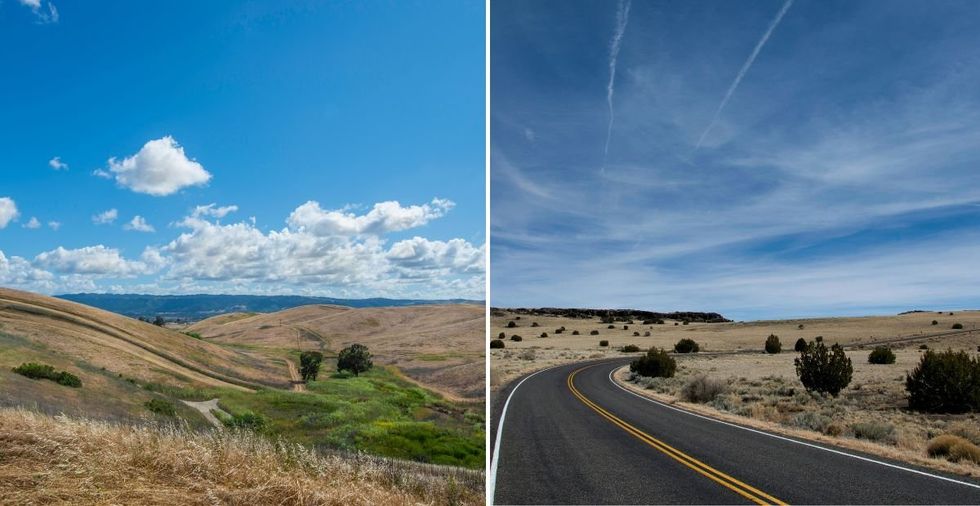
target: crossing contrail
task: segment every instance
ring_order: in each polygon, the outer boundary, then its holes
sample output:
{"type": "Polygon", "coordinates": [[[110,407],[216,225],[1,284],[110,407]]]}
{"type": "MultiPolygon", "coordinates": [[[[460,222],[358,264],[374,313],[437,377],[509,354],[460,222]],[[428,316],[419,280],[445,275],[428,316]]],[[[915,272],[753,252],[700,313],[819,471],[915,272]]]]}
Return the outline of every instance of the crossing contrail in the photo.
{"type": "Polygon", "coordinates": [[[756,58],[767,41],[786,13],[793,3],[794,0],[786,0],[779,12],[769,25],[766,31],[755,46],[752,52],[741,68],[725,94],[714,115],[711,121],[700,137],[696,145],[696,149],[700,148],[702,143],[717,121],[722,111],[756,58]]]}
{"type": "Polygon", "coordinates": [[[608,152],[610,140],[614,119],[613,103],[616,71],[617,67],[617,62],[623,36],[628,22],[631,0],[619,0],[616,18],[617,22],[613,37],[610,42],[609,73],[609,79],[607,85],[607,102],[609,117],[607,129],[607,134],[604,149],[604,159],[608,152]]]}

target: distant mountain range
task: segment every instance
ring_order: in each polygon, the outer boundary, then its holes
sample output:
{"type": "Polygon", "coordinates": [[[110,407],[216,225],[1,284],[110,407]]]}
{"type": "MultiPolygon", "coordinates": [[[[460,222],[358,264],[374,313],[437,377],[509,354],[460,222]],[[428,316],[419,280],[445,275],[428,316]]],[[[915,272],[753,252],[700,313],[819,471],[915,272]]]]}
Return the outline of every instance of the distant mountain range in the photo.
{"type": "Polygon", "coordinates": [[[345,299],[325,297],[278,295],[271,296],[259,295],[213,295],[209,294],[183,295],[107,294],[95,293],[62,294],[56,297],[132,317],[144,317],[151,318],[160,316],[169,321],[176,320],[196,321],[220,314],[232,312],[273,312],[304,305],[323,304],[347,306],[354,308],[444,304],[484,304],[483,301],[460,299],[433,300],[372,298],[366,299],[345,299]]]}

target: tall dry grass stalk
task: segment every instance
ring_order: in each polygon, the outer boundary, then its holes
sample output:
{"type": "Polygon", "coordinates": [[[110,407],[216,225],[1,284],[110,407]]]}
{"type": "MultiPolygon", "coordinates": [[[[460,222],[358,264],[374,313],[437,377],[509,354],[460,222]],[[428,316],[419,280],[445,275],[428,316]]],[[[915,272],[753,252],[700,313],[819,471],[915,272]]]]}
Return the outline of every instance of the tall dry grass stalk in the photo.
{"type": "Polygon", "coordinates": [[[4,504],[242,504],[253,505],[484,504],[484,474],[478,471],[398,461],[360,454],[340,455],[321,455],[301,445],[272,440],[242,432],[192,432],[182,427],[128,426],[63,416],[52,417],[22,409],[0,409],[0,497],[4,504]]]}

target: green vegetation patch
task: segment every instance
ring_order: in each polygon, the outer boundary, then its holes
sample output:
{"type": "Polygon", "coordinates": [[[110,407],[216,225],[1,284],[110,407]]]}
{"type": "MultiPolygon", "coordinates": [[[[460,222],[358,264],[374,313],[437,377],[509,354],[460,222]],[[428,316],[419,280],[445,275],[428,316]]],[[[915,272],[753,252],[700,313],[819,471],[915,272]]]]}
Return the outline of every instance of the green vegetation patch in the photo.
{"type": "Polygon", "coordinates": [[[16,373],[32,379],[47,379],[55,382],[61,385],[77,388],[82,386],[81,380],[76,376],[66,371],[56,371],[54,367],[50,365],[32,362],[28,362],[12,369],[16,373]]]}

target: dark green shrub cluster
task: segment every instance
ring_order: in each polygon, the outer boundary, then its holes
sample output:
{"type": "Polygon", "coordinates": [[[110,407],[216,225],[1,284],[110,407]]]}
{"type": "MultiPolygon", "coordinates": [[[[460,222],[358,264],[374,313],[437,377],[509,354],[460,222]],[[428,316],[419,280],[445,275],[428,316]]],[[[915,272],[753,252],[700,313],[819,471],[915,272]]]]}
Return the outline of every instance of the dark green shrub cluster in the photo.
{"type": "Polygon", "coordinates": [[[775,334],[770,334],[767,338],[765,342],[765,349],[766,353],[772,354],[776,354],[781,352],[781,344],[779,338],[775,334]]]}
{"type": "Polygon", "coordinates": [[[16,373],[32,379],[47,379],[55,382],[61,385],[76,388],[80,388],[82,385],[81,380],[76,376],[66,371],[56,371],[53,366],[31,362],[29,363],[23,363],[19,366],[11,369],[16,373]]]}
{"type": "Polygon", "coordinates": [[[514,328],[517,326],[516,322],[512,320],[513,321],[509,321],[507,325],[507,328],[514,328]]]}
{"type": "Polygon", "coordinates": [[[543,338],[547,338],[548,336],[549,335],[545,332],[542,332],[539,337],[543,338]]]}
{"type": "Polygon", "coordinates": [[[195,332],[184,332],[184,334],[190,337],[200,340],[202,339],[202,337],[199,333],[195,332]]]}
{"type": "Polygon", "coordinates": [[[498,335],[498,339],[505,339],[506,337],[506,336],[504,332],[500,332],[498,335]]]}
{"type": "Polygon", "coordinates": [[[796,342],[794,346],[794,351],[799,352],[803,351],[806,347],[807,344],[804,338],[799,338],[796,342]]]}
{"type": "Polygon", "coordinates": [[[828,393],[836,397],[850,382],[853,372],[851,360],[846,356],[842,347],[836,343],[829,349],[821,342],[810,342],[794,361],[797,374],[807,391],[828,393]]]}
{"type": "Polygon", "coordinates": [[[877,346],[869,353],[868,362],[872,364],[891,364],[895,363],[896,357],[890,348],[883,346],[877,346]]]}
{"type": "Polygon", "coordinates": [[[626,353],[639,352],[640,348],[636,345],[630,344],[628,345],[624,345],[621,349],[622,352],[626,353]]]}
{"type": "Polygon", "coordinates": [[[599,335],[599,331],[597,330],[592,330],[590,333],[590,335],[599,335]]]}
{"type": "Polygon", "coordinates": [[[980,411],[980,358],[969,356],[965,351],[955,352],[949,350],[939,353],[929,350],[922,355],[918,365],[906,378],[906,389],[909,393],[909,407],[915,410],[938,413],[962,413],[972,411],[980,411]]]}
{"type": "Polygon", "coordinates": [[[510,340],[515,342],[519,342],[523,340],[522,336],[518,335],[515,334],[510,337],[510,340]]]}
{"type": "Polygon", "coordinates": [[[600,340],[599,342],[599,346],[602,347],[607,347],[609,344],[608,340],[600,340]]]}
{"type": "Polygon", "coordinates": [[[501,349],[505,347],[505,342],[501,339],[495,339],[490,341],[490,348],[493,349],[501,349]]]}
{"type": "Polygon", "coordinates": [[[615,325],[609,325],[608,324],[607,329],[615,329],[615,325]]]}
{"type": "Polygon", "coordinates": [[[323,358],[322,353],[315,351],[306,351],[301,353],[300,358],[300,371],[303,381],[315,381],[319,372],[323,358]]]}
{"type": "Polygon", "coordinates": [[[266,418],[260,414],[255,413],[251,411],[245,411],[245,412],[234,414],[230,417],[223,417],[221,420],[226,427],[251,430],[257,432],[262,432],[266,427],[268,422],[266,418]]]}
{"type": "Polygon", "coordinates": [[[676,370],[676,362],[665,350],[652,347],[645,355],[631,362],[630,367],[630,371],[643,376],[654,377],[673,377],[676,370]]]}
{"type": "Polygon", "coordinates": [[[172,417],[176,416],[176,407],[173,402],[167,401],[162,399],[154,398],[143,404],[150,411],[156,414],[164,416],[172,417]]]}
{"type": "Polygon", "coordinates": [[[580,332],[577,330],[573,330],[572,333],[572,335],[580,335],[580,332]]]}
{"type": "Polygon", "coordinates": [[[938,325],[938,321],[936,320],[932,320],[932,325],[938,325]]]}
{"type": "Polygon", "coordinates": [[[951,328],[956,330],[963,329],[963,325],[960,323],[954,323],[951,328]]]}
{"type": "Polygon", "coordinates": [[[674,347],[674,351],[678,353],[695,353],[700,351],[699,345],[693,339],[687,338],[683,338],[676,343],[674,347]]]}
{"type": "Polygon", "coordinates": [[[337,371],[348,371],[353,372],[356,377],[359,373],[368,371],[373,367],[373,363],[371,359],[371,354],[366,346],[359,344],[353,344],[339,351],[337,366],[337,371]]]}

